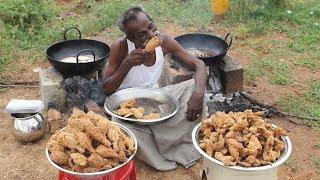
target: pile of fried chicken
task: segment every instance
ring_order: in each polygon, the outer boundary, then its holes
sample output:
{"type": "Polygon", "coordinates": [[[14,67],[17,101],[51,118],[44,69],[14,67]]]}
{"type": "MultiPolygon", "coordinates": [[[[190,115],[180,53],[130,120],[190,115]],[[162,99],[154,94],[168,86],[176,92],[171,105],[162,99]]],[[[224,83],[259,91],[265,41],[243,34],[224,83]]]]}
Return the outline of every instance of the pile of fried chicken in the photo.
{"type": "Polygon", "coordinates": [[[128,117],[132,116],[136,118],[137,119],[158,119],[160,118],[160,114],[156,113],[152,113],[145,115],[144,116],[145,111],[143,107],[135,108],[136,104],[136,100],[132,98],[133,99],[124,100],[126,101],[121,102],[120,107],[117,111],[117,113],[119,116],[128,117]]]}
{"type": "Polygon", "coordinates": [[[281,137],[285,135],[285,131],[279,127],[275,127],[270,123],[265,122],[261,112],[252,112],[250,109],[243,112],[230,112],[227,114],[223,112],[217,112],[201,123],[199,146],[209,155],[229,166],[255,167],[269,165],[277,160],[280,156],[285,147],[285,145],[281,137]]]}
{"type": "Polygon", "coordinates": [[[79,111],[73,113],[69,119],[66,127],[62,130],[58,131],[54,134],[53,134],[48,143],[48,148],[51,159],[57,164],[63,168],[76,172],[87,173],[97,172],[113,168],[126,161],[134,152],[136,148],[133,140],[129,137],[114,123],[105,118],[100,115],[90,111],[86,114],[85,112],[79,110],[79,111]]]}

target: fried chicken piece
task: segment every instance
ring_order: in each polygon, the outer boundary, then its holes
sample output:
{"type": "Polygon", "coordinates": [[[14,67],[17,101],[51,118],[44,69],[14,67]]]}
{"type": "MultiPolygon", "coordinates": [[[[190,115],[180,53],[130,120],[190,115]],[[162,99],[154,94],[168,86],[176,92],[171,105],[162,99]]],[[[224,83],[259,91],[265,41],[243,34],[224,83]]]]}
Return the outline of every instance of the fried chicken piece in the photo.
{"type": "Polygon", "coordinates": [[[81,119],[86,117],[86,114],[82,111],[80,111],[76,114],[72,114],[70,118],[68,120],[68,124],[70,127],[79,131],[84,131],[85,129],[84,127],[85,125],[83,121],[81,119]]]}
{"type": "Polygon", "coordinates": [[[226,144],[230,153],[231,156],[237,161],[241,160],[240,159],[240,153],[243,153],[243,148],[244,148],[242,144],[234,139],[227,139],[226,142],[226,144]]]}
{"type": "Polygon", "coordinates": [[[138,119],[143,119],[144,113],[144,108],[140,107],[138,108],[131,108],[130,110],[135,118],[138,119]]]}
{"type": "Polygon", "coordinates": [[[284,142],[283,142],[280,140],[276,138],[274,140],[274,148],[273,146],[274,151],[282,153],[281,152],[284,148],[285,150],[285,146],[284,142]]]}
{"type": "Polygon", "coordinates": [[[260,164],[260,160],[258,160],[254,155],[250,155],[243,161],[250,164],[252,166],[250,167],[255,167],[260,166],[261,162],[260,164]]]}
{"type": "Polygon", "coordinates": [[[224,123],[223,127],[229,128],[233,126],[236,122],[234,119],[229,116],[225,116],[224,123]]]}
{"type": "Polygon", "coordinates": [[[276,139],[272,136],[270,136],[266,141],[264,148],[263,155],[263,160],[267,161],[272,162],[277,159],[278,155],[278,153],[274,151],[273,152],[273,147],[275,140],[276,139]]]}
{"type": "Polygon", "coordinates": [[[115,167],[119,165],[119,159],[117,158],[110,158],[109,160],[108,158],[109,165],[110,163],[112,167],[115,167]]]}
{"type": "Polygon", "coordinates": [[[94,139],[98,140],[100,142],[104,145],[108,147],[112,146],[111,145],[111,143],[104,134],[100,132],[99,128],[94,125],[90,120],[86,119],[83,119],[86,121],[85,125],[85,129],[87,134],[94,139]]]}
{"type": "Polygon", "coordinates": [[[219,133],[215,132],[212,132],[209,138],[210,141],[214,143],[218,141],[219,139],[219,133]]]}
{"type": "Polygon", "coordinates": [[[218,142],[213,143],[212,147],[213,151],[221,151],[223,148],[225,144],[225,140],[222,135],[222,133],[219,138],[218,142]]]}
{"type": "Polygon", "coordinates": [[[228,128],[234,125],[235,121],[234,119],[233,119],[228,115],[223,112],[216,112],[213,116],[214,121],[213,121],[215,129],[216,128],[228,128]]]}
{"type": "Polygon", "coordinates": [[[69,165],[71,167],[71,171],[82,173],[84,169],[84,166],[78,165],[76,164],[71,166],[69,165]]]}
{"type": "Polygon", "coordinates": [[[235,138],[235,134],[234,131],[230,131],[226,133],[225,138],[227,139],[231,138],[235,138]]]}
{"type": "Polygon", "coordinates": [[[83,132],[75,128],[73,128],[69,125],[67,125],[63,130],[64,132],[68,132],[74,134],[78,132],[83,132]]]}
{"type": "Polygon", "coordinates": [[[75,137],[76,135],[77,140],[82,147],[86,149],[91,153],[94,153],[95,151],[93,147],[92,148],[92,143],[90,139],[85,133],[81,132],[75,132],[75,137]]]}
{"type": "Polygon", "coordinates": [[[157,36],[155,36],[151,38],[147,43],[144,49],[145,51],[150,52],[154,52],[157,46],[159,46],[160,42],[160,38],[157,36]]]}
{"type": "Polygon", "coordinates": [[[64,147],[59,144],[56,140],[52,139],[50,139],[48,143],[48,149],[50,152],[57,151],[64,152],[64,147]]]}
{"type": "Polygon", "coordinates": [[[116,142],[119,141],[120,137],[120,135],[117,130],[111,128],[109,129],[108,130],[107,135],[109,140],[112,142],[116,142]]]}
{"type": "Polygon", "coordinates": [[[205,138],[209,138],[211,136],[212,132],[214,129],[213,127],[209,127],[207,128],[206,128],[202,131],[205,138]]]}
{"type": "Polygon", "coordinates": [[[209,156],[213,156],[213,142],[208,139],[204,139],[202,143],[199,144],[200,147],[206,151],[206,152],[209,156]]]}
{"type": "Polygon", "coordinates": [[[74,153],[70,154],[70,156],[75,165],[86,166],[87,162],[87,160],[86,156],[83,155],[79,153],[74,153]]]}
{"type": "Polygon", "coordinates": [[[234,131],[234,137],[238,142],[242,142],[243,138],[243,134],[239,131],[234,131]]]}
{"type": "Polygon", "coordinates": [[[252,135],[251,135],[249,143],[247,147],[245,148],[244,149],[244,153],[247,155],[256,155],[258,154],[258,150],[261,150],[262,148],[261,144],[260,143],[260,142],[256,136],[252,135]]]}
{"type": "MultiPolygon", "coordinates": [[[[96,125],[102,133],[108,136],[109,130],[112,129],[118,132],[122,131],[121,130],[115,123],[101,116],[100,116],[98,120],[97,121],[96,125]]],[[[113,133],[112,136],[114,135],[113,133]]]]}
{"type": "Polygon", "coordinates": [[[248,127],[244,127],[246,128],[243,128],[241,132],[243,133],[241,134],[245,134],[243,135],[250,133],[250,131],[248,127]]]}
{"type": "Polygon", "coordinates": [[[283,136],[286,135],[285,129],[284,131],[283,129],[279,127],[275,127],[273,130],[274,134],[274,137],[278,139],[279,139],[283,136]]]}
{"type": "Polygon", "coordinates": [[[67,169],[75,172],[82,172],[84,168],[85,167],[74,163],[72,159],[70,157],[68,167],[67,169]]]}
{"type": "Polygon", "coordinates": [[[260,126],[264,125],[265,122],[264,121],[262,117],[254,115],[251,115],[247,117],[248,121],[249,121],[249,125],[252,126],[260,126]]]}
{"type": "Polygon", "coordinates": [[[117,115],[125,117],[128,117],[132,115],[132,113],[129,108],[123,107],[125,108],[121,108],[117,110],[117,115]]]}
{"type": "Polygon", "coordinates": [[[263,154],[263,160],[268,162],[272,162],[276,160],[278,157],[279,159],[280,154],[279,154],[275,151],[272,150],[268,151],[264,151],[263,154]]]}
{"type": "Polygon", "coordinates": [[[95,125],[99,128],[99,126],[106,126],[101,124],[101,123],[105,123],[106,125],[109,124],[110,120],[107,118],[103,116],[92,111],[89,111],[87,114],[89,118],[94,124],[95,125]]]}
{"type": "Polygon", "coordinates": [[[121,137],[118,142],[117,148],[118,146],[118,151],[125,150],[126,148],[126,143],[125,142],[121,137]]]}
{"type": "Polygon", "coordinates": [[[245,135],[240,139],[242,140],[238,142],[243,142],[245,144],[249,144],[250,138],[252,135],[252,133],[249,133],[245,135]]]}
{"type": "Polygon", "coordinates": [[[132,138],[125,136],[124,133],[122,137],[128,150],[131,152],[134,152],[135,150],[135,144],[133,140],[134,139],[130,139],[132,138]]]}
{"type": "Polygon", "coordinates": [[[249,132],[253,134],[259,133],[258,132],[257,126],[252,126],[249,128],[249,132]]]}
{"type": "Polygon", "coordinates": [[[112,124],[111,126],[112,123],[106,119],[102,118],[100,119],[98,119],[97,122],[96,126],[97,126],[101,133],[105,134],[106,136],[108,131],[108,130],[112,128],[112,124]]]}
{"type": "Polygon", "coordinates": [[[156,113],[151,113],[149,114],[144,116],[143,119],[159,119],[160,118],[160,114],[156,113]]]}
{"type": "Polygon", "coordinates": [[[231,156],[226,156],[220,152],[216,152],[214,157],[218,160],[222,162],[226,165],[228,166],[232,166],[236,165],[236,162],[235,162],[233,157],[231,156]]]}
{"type": "Polygon", "coordinates": [[[120,162],[124,162],[129,158],[126,157],[126,153],[124,151],[120,151],[119,154],[119,158],[120,162]]]}
{"type": "Polygon", "coordinates": [[[107,135],[108,139],[112,142],[112,146],[115,151],[118,151],[119,150],[118,146],[118,142],[120,138],[120,135],[117,130],[113,129],[114,128],[110,128],[108,131],[107,135]]]}
{"type": "Polygon", "coordinates": [[[84,153],[85,151],[85,149],[79,145],[79,144],[75,135],[71,133],[62,131],[61,132],[57,134],[56,139],[55,139],[60,145],[69,149],[77,149],[80,153],[84,153]]]}
{"type": "Polygon", "coordinates": [[[59,151],[52,151],[50,155],[51,159],[56,163],[60,165],[67,165],[69,162],[69,157],[65,152],[59,151]]]}
{"type": "Polygon", "coordinates": [[[106,164],[108,164],[108,160],[102,157],[98,154],[96,153],[91,154],[88,158],[88,161],[89,167],[96,168],[100,168],[104,166],[106,164]]]}
{"type": "Polygon", "coordinates": [[[214,115],[211,115],[208,119],[204,120],[202,124],[202,129],[206,129],[212,126],[214,126],[214,118],[213,120],[214,115]]]}
{"type": "Polygon", "coordinates": [[[226,138],[226,142],[227,146],[232,146],[238,149],[240,149],[244,148],[242,144],[235,139],[231,138],[227,139],[226,138]]]}
{"type": "Polygon", "coordinates": [[[266,139],[270,137],[271,136],[273,136],[273,132],[268,130],[263,126],[261,126],[257,127],[258,134],[259,133],[266,139]]]}
{"type": "Polygon", "coordinates": [[[234,125],[229,128],[229,130],[234,131],[240,131],[247,127],[248,125],[249,127],[249,124],[247,120],[248,119],[237,118],[236,121],[237,121],[234,125]]]}
{"type": "Polygon", "coordinates": [[[112,165],[110,164],[106,164],[99,170],[107,170],[112,168],[112,165]]]}
{"type": "Polygon", "coordinates": [[[252,136],[251,134],[249,143],[247,147],[247,148],[252,149],[258,149],[256,150],[261,149],[262,149],[262,147],[257,137],[253,135],[252,136]]]}
{"type": "Polygon", "coordinates": [[[119,158],[119,156],[117,152],[113,149],[112,148],[108,148],[102,145],[100,145],[96,148],[96,152],[101,156],[105,158],[119,158]]]}
{"type": "Polygon", "coordinates": [[[220,134],[225,134],[225,132],[229,129],[225,128],[216,128],[216,132],[220,134]]]}
{"type": "Polygon", "coordinates": [[[70,154],[74,153],[78,153],[78,151],[74,149],[69,149],[71,150],[67,150],[65,151],[67,155],[68,154],[70,157],[70,154]]]}
{"type": "Polygon", "coordinates": [[[124,101],[120,103],[120,108],[129,108],[129,109],[134,107],[136,104],[136,100],[132,98],[130,99],[124,100],[124,101]]]}

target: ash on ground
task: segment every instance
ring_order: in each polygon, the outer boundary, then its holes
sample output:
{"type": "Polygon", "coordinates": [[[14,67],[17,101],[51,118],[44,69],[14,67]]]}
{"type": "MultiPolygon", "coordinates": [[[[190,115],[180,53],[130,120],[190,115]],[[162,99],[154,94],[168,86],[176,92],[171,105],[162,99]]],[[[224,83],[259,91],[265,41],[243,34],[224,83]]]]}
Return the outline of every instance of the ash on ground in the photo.
{"type": "Polygon", "coordinates": [[[74,76],[65,79],[65,87],[67,96],[67,100],[66,104],[67,110],[70,110],[74,107],[78,107],[83,110],[85,109],[85,105],[89,100],[93,100],[95,102],[100,106],[104,106],[103,105],[105,98],[105,96],[103,92],[102,84],[101,80],[88,79],[80,76],[74,76]]]}

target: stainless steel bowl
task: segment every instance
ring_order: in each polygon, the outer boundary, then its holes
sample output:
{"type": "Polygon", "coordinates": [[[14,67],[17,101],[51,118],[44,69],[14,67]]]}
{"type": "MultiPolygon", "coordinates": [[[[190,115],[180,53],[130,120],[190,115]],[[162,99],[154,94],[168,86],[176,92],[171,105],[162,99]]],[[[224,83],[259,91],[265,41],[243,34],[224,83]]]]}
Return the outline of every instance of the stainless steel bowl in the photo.
{"type": "Polygon", "coordinates": [[[118,91],[107,98],[105,102],[104,107],[107,113],[114,117],[116,117],[122,120],[133,122],[138,124],[145,125],[157,123],[164,121],[173,116],[177,113],[179,108],[179,104],[177,100],[174,96],[167,92],[159,90],[143,88],[129,88],[118,91]],[[137,105],[144,108],[146,114],[153,113],[159,113],[161,118],[157,119],[146,120],[142,119],[127,118],[117,115],[116,112],[119,108],[121,102],[134,97],[137,101],[137,105]]]}
{"type": "MultiPolygon", "coordinates": [[[[283,136],[282,139],[283,140],[285,144],[285,148],[282,153],[278,160],[270,165],[263,166],[257,167],[251,167],[231,166],[226,166],[221,162],[210,156],[204,151],[201,148],[198,144],[199,140],[199,133],[201,125],[201,123],[197,124],[199,125],[196,125],[192,132],[192,140],[195,147],[198,151],[200,153],[206,158],[210,160],[211,162],[230,169],[241,171],[254,171],[265,170],[269,169],[274,168],[284,163],[289,157],[291,153],[292,149],[292,145],[290,140],[288,136],[283,136]]],[[[276,126],[274,125],[273,125],[274,127],[276,126]]]]}
{"type": "Polygon", "coordinates": [[[123,129],[123,132],[134,140],[135,150],[133,154],[127,159],[127,161],[114,168],[103,171],[96,172],[92,173],[81,173],[68,170],[61,167],[51,160],[49,153],[48,146],[46,146],[45,153],[48,160],[51,164],[53,166],[57,169],[71,175],[76,176],[79,178],[97,178],[100,176],[104,176],[115,171],[116,170],[122,167],[132,160],[135,155],[137,151],[138,146],[136,137],[134,135],[129,129],[122,125],[118,123],[114,122],[122,131],[123,129]]]}
{"type": "Polygon", "coordinates": [[[24,113],[22,114],[11,114],[11,115],[14,119],[11,125],[11,130],[16,139],[20,141],[27,142],[32,142],[40,139],[44,136],[47,124],[46,120],[44,119],[40,113],[30,114],[24,113]]]}

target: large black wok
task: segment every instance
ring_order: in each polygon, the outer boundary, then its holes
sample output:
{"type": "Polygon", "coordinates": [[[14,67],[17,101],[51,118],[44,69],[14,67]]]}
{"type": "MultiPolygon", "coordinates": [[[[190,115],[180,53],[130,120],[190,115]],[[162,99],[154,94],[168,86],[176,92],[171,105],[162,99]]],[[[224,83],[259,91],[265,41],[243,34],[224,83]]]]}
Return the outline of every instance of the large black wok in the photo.
{"type": "Polygon", "coordinates": [[[226,38],[222,39],[216,36],[204,34],[188,34],[176,37],[175,40],[184,48],[189,52],[194,55],[199,59],[200,59],[208,66],[216,64],[222,61],[226,54],[232,43],[232,37],[230,37],[230,42],[228,43],[226,42],[229,36],[230,36],[230,32],[224,37],[226,38]]]}
{"type": "Polygon", "coordinates": [[[102,42],[94,40],[86,39],[81,39],[81,33],[79,29],[72,27],[67,29],[64,33],[64,41],[55,44],[49,47],[46,52],[47,57],[51,65],[63,74],[66,75],[82,75],[87,74],[98,71],[103,68],[106,63],[109,56],[110,51],[110,47],[106,44],[102,42]],[[66,40],[66,32],[72,28],[77,30],[79,34],[79,39],[73,40],[66,40]],[[93,56],[93,61],[89,62],[79,62],[78,58],[80,55],[93,56]],[[76,57],[76,63],[65,62],[61,62],[62,59],[68,58],[69,57],[76,57]]]}

